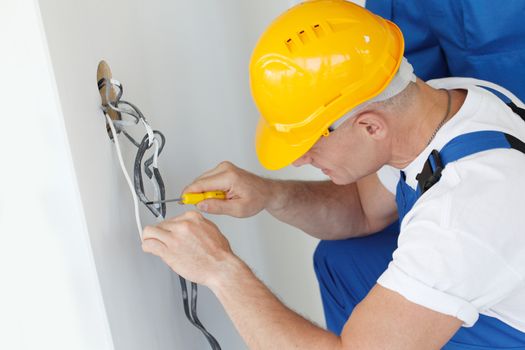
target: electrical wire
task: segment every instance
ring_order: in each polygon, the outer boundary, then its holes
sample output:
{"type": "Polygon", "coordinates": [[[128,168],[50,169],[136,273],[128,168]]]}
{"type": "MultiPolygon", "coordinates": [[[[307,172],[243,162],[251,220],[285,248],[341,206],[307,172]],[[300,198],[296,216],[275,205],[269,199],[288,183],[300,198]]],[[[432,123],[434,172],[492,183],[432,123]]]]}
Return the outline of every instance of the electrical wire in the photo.
{"type": "Polygon", "coordinates": [[[133,191],[133,186],[130,178],[125,168],[125,167],[121,152],[120,145],[114,124],[113,123],[111,118],[105,113],[106,120],[110,127],[115,145],[119,162],[123,173],[127,183],[131,191],[132,196],[134,205],[134,209],[136,220],[137,227],[139,235],[140,240],[142,241],[142,226],[140,218],[138,202],[137,196],[134,190],[133,191]]]}
{"type": "MultiPolygon", "coordinates": [[[[139,210],[139,201],[145,205],[160,222],[166,218],[166,204],[146,204],[149,200],[144,193],[142,173],[142,160],[147,150],[153,147],[153,155],[144,162],[144,172],[153,184],[155,201],[165,200],[165,188],[158,166],[158,158],[165,144],[165,137],[161,132],[152,129],[139,109],[130,102],[119,100],[123,93],[122,85],[116,80],[103,78],[98,82],[99,90],[106,86],[106,97],[107,105],[102,107],[106,120],[111,132],[111,137],[114,142],[120,166],[132,195],[137,228],[141,242],[143,241],[142,232],[142,225],[139,210]],[[118,135],[119,131],[123,133],[128,140],[138,149],[134,164],[134,179],[133,183],[127,171],[123,159],[118,135]],[[140,120],[147,132],[140,143],[125,131],[124,127],[138,124],[140,120]],[[107,113],[108,108],[120,113],[132,116],[135,121],[123,120],[113,121],[107,113]],[[111,101],[109,91],[114,88],[118,90],[116,99],[111,101]],[[122,104],[128,108],[118,107],[122,104]]],[[[191,282],[191,293],[188,299],[187,281],[179,275],[184,312],[191,324],[201,331],[209,343],[212,350],[221,350],[219,343],[203,325],[197,315],[197,307],[198,287],[196,283],[191,282]]]]}

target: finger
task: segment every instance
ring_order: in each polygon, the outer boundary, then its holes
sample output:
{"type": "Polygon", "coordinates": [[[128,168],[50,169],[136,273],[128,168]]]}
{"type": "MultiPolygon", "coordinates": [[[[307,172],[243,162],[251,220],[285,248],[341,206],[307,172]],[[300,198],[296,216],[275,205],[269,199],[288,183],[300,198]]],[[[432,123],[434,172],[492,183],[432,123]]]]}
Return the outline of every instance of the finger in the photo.
{"type": "Polygon", "coordinates": [[[142,248],[144,252],[153,254],[154,255],[161,257],[161,258],[167,255],[168,251],[168,249],[166,245],[160,241],[156,239],[150,238],[146,239],[142,242],[142,248]]]}
{"type": "MultiPolygon", "coordinates": [[[[204,172],[196,178],[194,179],[190,185],[194,183],[197,181],[201,180],[210,176],[215,175],[219,173],[224,171],[222,163],[220,163],[215,167],[211,169],[204,172]]],[[[183,193],[185,192],[187,191],[183,191],[183,193]]],[[[185,187],[188,187],[189,185],[188,186],[185,187]]]]}
{"type": "Polygon", "coordinates": [[[235,212],[237,203],[232,202],[235,200],[227,199],[226,200],[220,199],[207,199],[197,204],[196,207],[200,210],[207,213],[219,215],[225,215],[223,214],[231,215],[235,212]]]}
{"type": "Polygon", "coordinates": [[[180,226],[179,228],[181,222],[187,221],[188,220],[180,216],[176,216],[168,220],[166,220],[156,225],[158,227],[165,231],[169,234],[176,233],[180,230],[180,226]]]}
{"type": "Polygon", "coordinates": [[[180,215],[180,219],[182,220],[195,221],[201,220],[204,218],[200,212],[193,210],[189,210],[180,215]]]}
{"type": "MultiPolygon", "coordinates": [[[[224,174],[236,168],[233,164],[227,161],[223,161],[214,168],[205,172],[202,174],[183,190],[182,193],[191,192],[191,191],[187,189],[189,188],[198,182],[201,182],[206,179],[213,176],[221,174],[224,174]]],[[[201,192],[211,190],[209,189],[204,189],[206,190],[201,190],[201,192]]],[[[213,190],[215,189],[210,189],[213,190]]]]}
{"type": "Polygon", "coordinates": [[[180,224],[189,220],[182,215],[175,217],[157,224],[158,225],[156,226],[165,231],[170,235],[170,239],[172,240],[177,237],[174,237],[170,234],[176,233],[180,233],[182,228],[180,224]]]}
{"type": "Polygon", "coordinates": [[[170,230],[169,227],[174,223],[185,221],[195,221],[199,220],[203,218],[202,214],[197,211],[193,210],[189,210],[179,215],[166,220],[160,224],[164,223],[165,224],[161,227],[164,229],[170,230]]]}
{"type": "Polygon", "coordinates": [[[164,229],[157,226],[146,226],[143,231],[143,241],[147,239],[155,239],[160,241],[165,244],[167,244],[167,240],[169,239],[169,235],[170,231],[164,229]]]}
{"type": "Polygon", "coordinates": [[[183,193],[199,193],[209,191],[214,191],[219,190],[227,192],[231,189],[231,178],[226,172],[222,172],[217,174],[208,176],[208,177],[197,180],[188,186],[183,190],[183,193]]]}
{"type": "Polygon", "coordinates": [[[168,220],[166,220],[156,225],[156,227],[157,227],[168,232],[174,232],[174,223],[176,222],[177,218],[175,217],[176,218],[171,218],[168,220]]]}

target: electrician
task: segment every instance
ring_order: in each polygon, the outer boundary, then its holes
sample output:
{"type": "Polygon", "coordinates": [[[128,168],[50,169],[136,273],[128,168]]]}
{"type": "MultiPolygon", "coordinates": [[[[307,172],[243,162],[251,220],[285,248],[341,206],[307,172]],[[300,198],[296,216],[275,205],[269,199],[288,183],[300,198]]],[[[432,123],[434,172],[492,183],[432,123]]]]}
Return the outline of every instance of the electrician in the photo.
{"type": "Polygon", "coordinates": [[[321,169],[331,180],[317,182],[283,181],[261,178],[225,161],[195,180],[183,192],[227,191],[229,200],[204,200],[197,207],[204,212],[242,217],[253,216],[264,209],[278,219],[322,240],[314,256],[329,331],[319,328],[284,306],[233,252],[217,227],[197,212],[190,212],[145,229],[143,250],[160,256],[169,266],[184,277],[209,287],[215,293],[250,348],[257,349],[525,349],[525,200],[525,143],[525,123],[518,114],[523,104],[507,90],[493,84],[470,79],[444,78],[425,82],[414,75],[412,66],[404,57],[404,39],[397,26],[352,3],[341,0],[314,0],[295,6],[276,19],[262,35],[251,58],[250,71],[252,95],[261,114],[256,135],[256,149],[259,160],[268,169],[309,164],[321,169]],[[477,85],[485,85],[508,97],[514,103],[511,108],[495,95],[477,85]]]}

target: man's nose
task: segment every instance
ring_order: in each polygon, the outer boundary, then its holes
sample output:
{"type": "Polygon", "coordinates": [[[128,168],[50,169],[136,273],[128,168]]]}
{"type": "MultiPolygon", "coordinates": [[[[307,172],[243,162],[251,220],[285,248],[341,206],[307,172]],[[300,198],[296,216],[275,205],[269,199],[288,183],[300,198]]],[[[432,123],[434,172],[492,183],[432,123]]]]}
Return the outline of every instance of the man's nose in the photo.
{"type": "Polygon", "coordinates": [[[308,153],[308,152],[296,160],[292,163],[293,166],[298,167],[309,164],[313,161],[312,160],[308,153]]]}

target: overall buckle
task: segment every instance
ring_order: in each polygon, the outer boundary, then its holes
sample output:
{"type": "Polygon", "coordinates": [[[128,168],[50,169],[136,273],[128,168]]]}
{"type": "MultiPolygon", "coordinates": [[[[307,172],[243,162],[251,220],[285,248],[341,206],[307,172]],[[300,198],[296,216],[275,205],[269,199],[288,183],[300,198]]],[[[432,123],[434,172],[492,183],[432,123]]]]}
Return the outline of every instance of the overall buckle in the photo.
{"type": "Polygon", "coordinates": [[[416,180],[418,180],[418,186],[422,195],[425,192],[429,189],[440,180],[442,173],[443,168],[443,164],[440,155],[438,151],[434,149],[429,156],[423,168],[420,173],[416,175],[416,180]]]}

